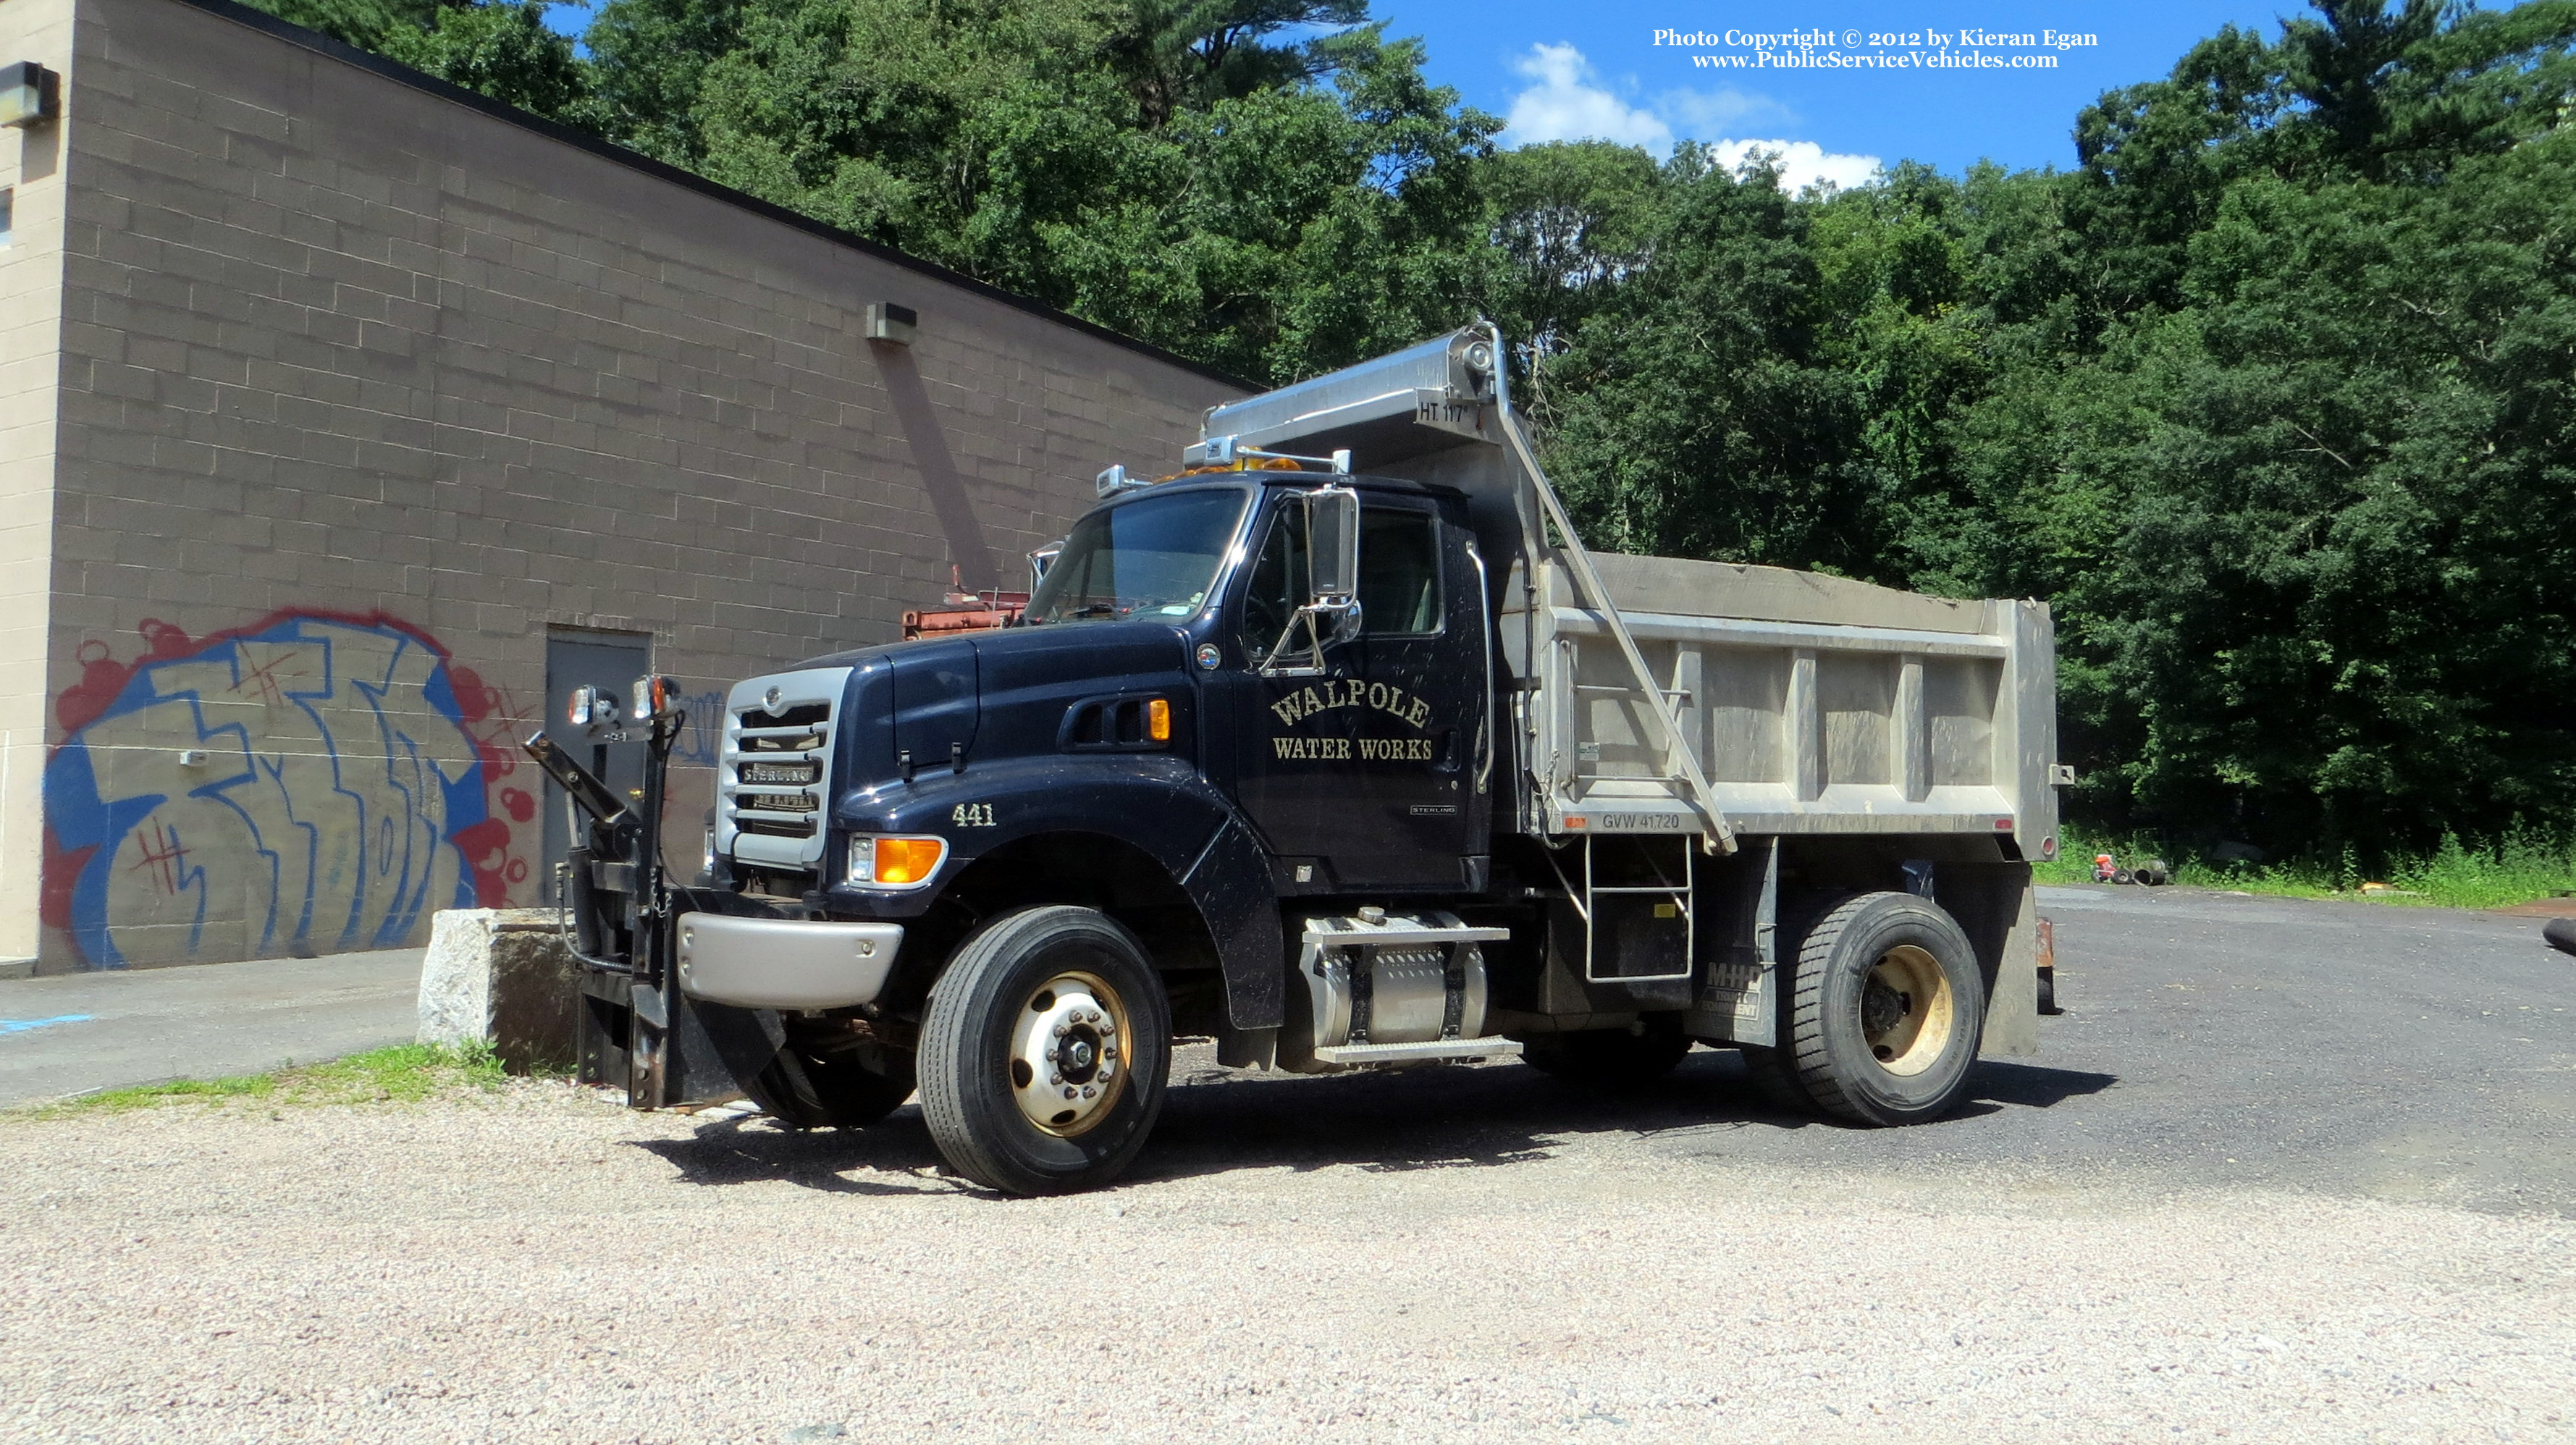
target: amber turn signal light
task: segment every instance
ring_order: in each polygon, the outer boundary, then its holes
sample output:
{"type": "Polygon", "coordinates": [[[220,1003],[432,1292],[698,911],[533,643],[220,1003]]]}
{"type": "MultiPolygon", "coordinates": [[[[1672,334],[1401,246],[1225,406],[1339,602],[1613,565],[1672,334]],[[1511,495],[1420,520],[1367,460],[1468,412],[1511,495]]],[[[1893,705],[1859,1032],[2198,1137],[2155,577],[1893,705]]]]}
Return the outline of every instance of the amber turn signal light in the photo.
{"type": "Polygon", "coordinates": [[[935,837],[858,837],[850,839],[847,882],[862,886],[908,887],[924,883],[936,872],[945,855],[946,841],[935,837]]]}
{"type": "Polygon", "coordinates": [[[1171,714],[1168,700],[1156,697],[1147,703],[1147,728],[1149,739],[1158,742],[1169,742],[1171,733],[1171,714]]]}

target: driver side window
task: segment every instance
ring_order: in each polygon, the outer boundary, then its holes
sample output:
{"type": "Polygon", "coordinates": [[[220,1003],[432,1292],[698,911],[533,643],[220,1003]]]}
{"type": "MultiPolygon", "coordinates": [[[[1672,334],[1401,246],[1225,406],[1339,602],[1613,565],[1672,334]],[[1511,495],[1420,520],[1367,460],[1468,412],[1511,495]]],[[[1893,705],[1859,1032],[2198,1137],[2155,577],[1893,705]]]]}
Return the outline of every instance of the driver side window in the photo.
{"type": "MultiPolygon", "coordinates": [[[[1367,636],[1428,636],[1441,631],[1437,519],[1431,512],[1364,505],[1360,547],[1359,600],[1367,636]]],[[[1312,592],[1306,515],[1301,507],[1290,504],[1275,513],[1248,583],[1240,633],[1241,646],[1256,660],[1267,656],[1312,592]]]]}
{"type": "Polygon", "coordinates": [[[1265,541],[1253,567],[1246,596],[1240,640],[1245,652],[1257,661],[1268,655],[1299,608],[1309,599],[1311,585],[1306,544],[1306,520],[1301,506],[1286,506],[1274,515],[1265,541]]]}

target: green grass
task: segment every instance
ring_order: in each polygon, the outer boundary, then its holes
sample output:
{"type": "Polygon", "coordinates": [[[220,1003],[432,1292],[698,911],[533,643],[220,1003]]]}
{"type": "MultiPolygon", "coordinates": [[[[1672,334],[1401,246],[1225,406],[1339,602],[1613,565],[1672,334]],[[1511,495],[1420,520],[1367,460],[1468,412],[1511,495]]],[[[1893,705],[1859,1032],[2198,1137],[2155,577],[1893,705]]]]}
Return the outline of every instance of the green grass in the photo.
{"type": "Polygon", "coordinates": [[[331,1106],[390,1101],[411,1102],[459,1089],[491,1090],[503,1083],[503,1068],[487,1043],[458,1047],[430,1044],[403,1044],[315,1064],[292,1065],[265,1073],[211,1080],[183,1080],[97,1092],[23,1111],[43,1115],[126,1111],[182,1105],[331,1106]]]}
{"type": "Polygon", "coordinates": [[[2256,864],[2213,862],[2150,839],[2109,840],[2066,829],[2059,859],[2036,866],[2037,882],[2054,885],[2092,884],[2091,857],[2107,851],[2124,867],[2153,856],[2166,860],[2176,885],[2295,897],[2363,899],[2376,902],[2474,909],[2497,908],[2576,891],[2576,848],[2519,835],[2490,846],[2472,847],[2449,835],[2434,853],[2393,857],[2375,871],[2364,868],[2349,849],[2339,860],[2296,859],[2256,864]],[[2364,883],[2386,884],[2389,891],[2363,890],[2364,883]]]}

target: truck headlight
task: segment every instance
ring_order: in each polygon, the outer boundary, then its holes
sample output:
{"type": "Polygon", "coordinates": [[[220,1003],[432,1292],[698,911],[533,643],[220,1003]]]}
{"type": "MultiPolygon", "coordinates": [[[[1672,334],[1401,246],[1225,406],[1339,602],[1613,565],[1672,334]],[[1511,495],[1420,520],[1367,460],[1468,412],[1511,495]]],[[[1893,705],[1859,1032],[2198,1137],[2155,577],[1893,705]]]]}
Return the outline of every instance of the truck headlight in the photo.
{"type": "Polygon", "coordinates": [[[947,845],[944,839],[933,837],[881,836],[862,835],[850,837],[845,882],[854,886],[905,888],[921,886],[930,880],[944,860],[947,845]]]}

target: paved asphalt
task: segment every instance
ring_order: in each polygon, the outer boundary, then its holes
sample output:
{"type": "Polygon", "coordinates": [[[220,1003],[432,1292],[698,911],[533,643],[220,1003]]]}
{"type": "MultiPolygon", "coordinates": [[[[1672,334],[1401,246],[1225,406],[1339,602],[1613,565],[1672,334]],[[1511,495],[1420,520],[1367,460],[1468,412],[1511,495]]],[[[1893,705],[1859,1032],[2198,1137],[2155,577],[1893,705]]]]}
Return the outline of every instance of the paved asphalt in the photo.
{"type": "Polygon", "coordinates": [[[263,1071],[287,1062],[326,1059],[413,1039],[416,1028],[418,982],[423,949],[151,969],[104,971],[0,982],[0,1107],[116,1087],[182,1078],[216,1078],[263,1071]]]}
{"type": "Polygon", "coordinates": [[[1624,1132],[1652,1151],[1826,1168],[1986,1174],[2017,1186],[2131,1182],[2159,1188],[2272,1188],[2510,1212],[2576,1213],[2576,961],[2540,941],[2541,919],[2351,902],[2316,902],[2128,887],[2043,890],[2042,912],[2056,921],[2061,1015],[2041,1020],[2042,1058],[1981,1064],[1971,1102],[1950,1119],[1913,1129],[1863,1130],[1782,1116],[1757,1101],[1732,1051],[1695,1051],[1671,1078],[1638,1099],[1586,1097],[1519,1065],[1364,1078],[1287,1079],[1220,1071],[1205,1047],[1185,1050],[1174,1075],[1197,1086],[1176,1090],[1138,1174],[1211,1172],[1254,1162],[1360,1163],[1390,1169],[1494,1165],[1550,1153],[1577,1135],[1624,1132]]]}
{"type": "MultiPolygon", "coordinates": [[[[1405,1169],[1505,1165],[1599,1133],[1679,1157],[1744,1159],[1814,1167],[1984,1172],[2023,1183],[2140,1180],[2166,1187],[2271,1187],[2500,1211],[2576,1214],[2576,960],[2544,946],[2538,919],[2348,902],[2314,902],[2127,887],[2042,890],[2042,910],[2057,921],[2061,1015],[2042,1020],[2042,1058],[1981,1064],[1970,1103],[1948,1121],[1900,1131],[1859,1130],[1781,1115],[1757,1102],[1732,1051],[1696,1051],[1671,1078],[1638,1097],[1604,1098],[1569,1089],[1517,1064],[1352,1078],[1311,1078],[1221,1070],[1204,1044],[1182,1050],[1163,1124],[1135,1171],[1141,1178],[1280,1164],[1405,1169]]],[[[214,1077],[409,1039],[419,951],[0,982],[0,1104],[174,1077],[214,1077]]],[[[886,1126],[824,1147],[893,1164],[936,1159],[911,1107],[886,1126]]],[[[773,1134],[774,1148],[801,1156],[816,1144],[773,1134]]]]}

